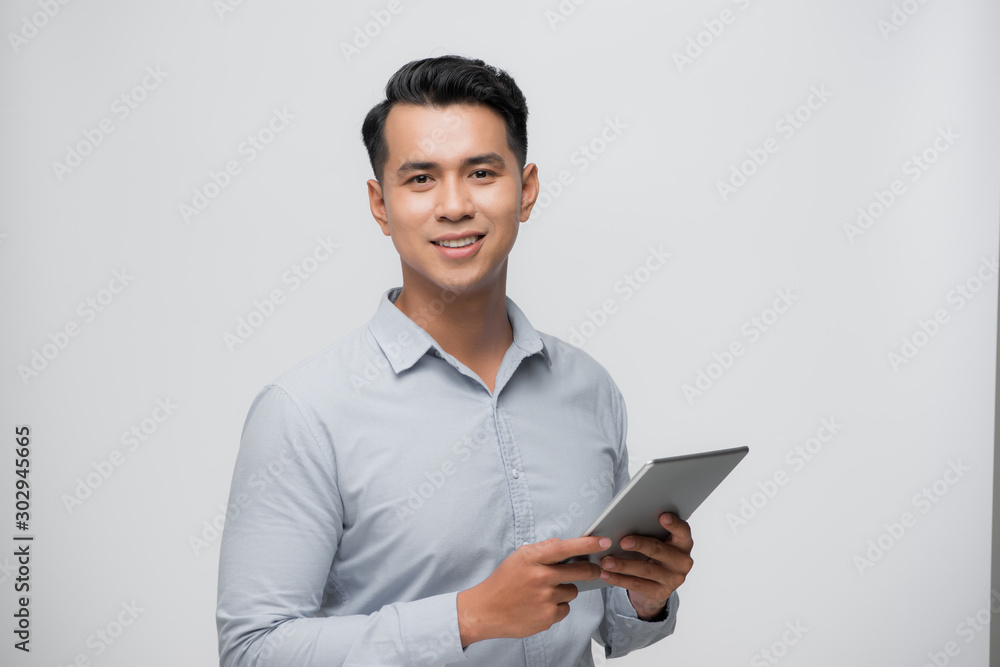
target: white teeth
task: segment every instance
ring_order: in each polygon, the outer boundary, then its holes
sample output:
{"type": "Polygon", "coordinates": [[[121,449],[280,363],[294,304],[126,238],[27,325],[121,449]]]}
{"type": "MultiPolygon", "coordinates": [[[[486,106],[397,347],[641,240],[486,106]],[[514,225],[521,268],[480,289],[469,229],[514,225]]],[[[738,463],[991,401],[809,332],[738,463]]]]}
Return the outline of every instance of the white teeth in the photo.
{"type": "Polygon", "coordinates": [[[471,236],[461,239],[449,240],[435,241],[436,244],[447,247],[456,248],[462,247],[470,245],[478,240],[481,236],[471,236]]]}

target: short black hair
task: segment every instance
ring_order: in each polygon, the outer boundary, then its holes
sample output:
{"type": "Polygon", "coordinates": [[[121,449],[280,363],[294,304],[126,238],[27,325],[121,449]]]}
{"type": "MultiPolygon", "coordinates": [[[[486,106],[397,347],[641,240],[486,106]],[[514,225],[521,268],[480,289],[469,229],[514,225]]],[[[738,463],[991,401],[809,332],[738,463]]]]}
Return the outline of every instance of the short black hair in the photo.
{"type": "Polygon", "coordinates": [[[508,145],[517,160],[519,169],[523,169],[527,161],[527,127],[528,107],[523,93],[509,74],[480,60],[453,55],[447,55],[408,62],[394,73],[385,87],[386,99],[375,106],[369,111],[362,125],[362,135],[376,179],[381,183],[388,152],[384,132],[386,120],[392,107],[397,103],[442,107],[454,104],[475,104],[484,105],[498,112],[504,120],[508,145]]]}

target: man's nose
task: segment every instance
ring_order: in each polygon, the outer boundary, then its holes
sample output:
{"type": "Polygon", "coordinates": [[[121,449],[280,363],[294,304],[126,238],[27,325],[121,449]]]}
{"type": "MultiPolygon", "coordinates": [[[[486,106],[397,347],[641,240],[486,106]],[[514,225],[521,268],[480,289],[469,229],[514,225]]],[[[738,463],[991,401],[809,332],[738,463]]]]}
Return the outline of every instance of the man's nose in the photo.
{"type": "Polygon", "coordinates": [[[436,215],[439,219],[455,220],[455,221],[474,216],[476,211],[468,186],[460,178],[443,178],[437,190],[436,215]]]}

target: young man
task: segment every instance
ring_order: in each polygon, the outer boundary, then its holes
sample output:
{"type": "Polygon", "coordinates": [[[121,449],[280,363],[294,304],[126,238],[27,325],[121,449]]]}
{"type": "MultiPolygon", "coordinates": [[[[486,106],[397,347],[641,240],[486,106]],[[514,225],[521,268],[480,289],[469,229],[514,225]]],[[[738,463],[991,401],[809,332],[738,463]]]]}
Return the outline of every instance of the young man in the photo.
{"type": "Polygon", "coordinates": [[[567,558],[601,551],[611,544],[607,537],[576,537],[629,479],[624,401],[609,373],[586,353],[534,328],[506,293],[507,260],[521,223],[527,220],[539,191],[537,167],[526,163],[528,106],[511,77],[479,60],[447,56],[408,63],[388,81],[385,100],[370,111],[361,130],[377,178],[367,182],[372,214],[401,257],[403,286],[386,290],[371,321],[262,389],[250,408],[237,458],[221,552],[217,617],[222,665],[527,665],[591,665],[590,637],[602,642],[609,658],[649,644],[673,632],[678,601],[675,591],[692,567],[689,525],[668,513],[660,517],[671,539],[632,538],[637,559],[563,563],[567,558]],[[581,592],[570,582],[600,578],[611,586],[581,592]]]}

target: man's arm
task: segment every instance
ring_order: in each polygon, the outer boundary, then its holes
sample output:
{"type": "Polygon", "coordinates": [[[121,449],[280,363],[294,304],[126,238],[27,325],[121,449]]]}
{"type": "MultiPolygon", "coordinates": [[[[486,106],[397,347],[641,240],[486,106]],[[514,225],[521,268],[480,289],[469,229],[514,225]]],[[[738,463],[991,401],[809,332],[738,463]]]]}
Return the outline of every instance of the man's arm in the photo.
{"type": "MultiPolygon", "coordinates": [[[[235,468],[221,550],[217,616],[221,666],[228,667],[310,666],[407,664],[424,666],[463,659],[458,630],[456,592],[410,602],[390,604],[372,614],[315,618],[321,605],[330,570],[343,529],[343,509],[337,485],[336,464],[329,448],[320,446],[297,402],[278,386],[268,386],[255,398],[245,425],[235,468]]],[[[372,563],[372,585],[378,586],[378,563],[372,563]]]]}

